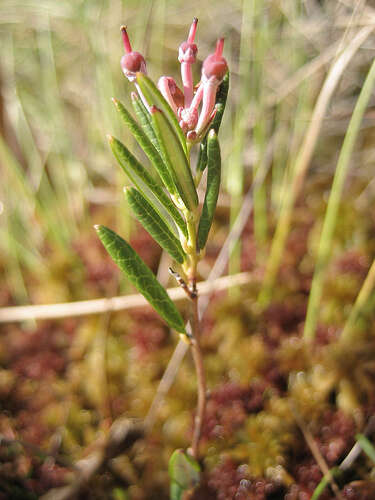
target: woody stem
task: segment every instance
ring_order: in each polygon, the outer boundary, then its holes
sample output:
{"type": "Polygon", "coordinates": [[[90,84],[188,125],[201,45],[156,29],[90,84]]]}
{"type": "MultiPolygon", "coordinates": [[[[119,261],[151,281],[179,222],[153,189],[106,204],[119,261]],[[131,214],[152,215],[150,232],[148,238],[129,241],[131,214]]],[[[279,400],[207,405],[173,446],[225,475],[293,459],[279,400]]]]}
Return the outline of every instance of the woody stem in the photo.
{"type": "Polygon", "coordinates": [[[206,403],[206,380],[203,361],[203,356],[200,344],[200,326],[198,310],[198,297],[196,296],[191,299],[191,329],[192,335],[191,346],[197,379],[197,391],[198,395],[197,410],[195,418],[192,442],[191,449],[192,447],[192,454],[196,460],[199,458],[199,444],[201,436],[203,423],[205,415],[206,403]]]}
{"type": "Polygon", "coordinates": [[[191,348],[197,379],[197,393],[198,399],[191,447],[194,458],[199,459],[199,446],[205,414],[206,406],[206,380],[203,359],[203,355],[200,343],[200,339],[201,333],[198,306],[198,294],[196,290],[197,268],[198,255],[196,249],[196,217],[194,213],[186,214],[189,237],[189,263],[186,270],[186,274],[188,281],[190,291],[192,292],[190,296],[190,314],[191,336],[191,348]]]}

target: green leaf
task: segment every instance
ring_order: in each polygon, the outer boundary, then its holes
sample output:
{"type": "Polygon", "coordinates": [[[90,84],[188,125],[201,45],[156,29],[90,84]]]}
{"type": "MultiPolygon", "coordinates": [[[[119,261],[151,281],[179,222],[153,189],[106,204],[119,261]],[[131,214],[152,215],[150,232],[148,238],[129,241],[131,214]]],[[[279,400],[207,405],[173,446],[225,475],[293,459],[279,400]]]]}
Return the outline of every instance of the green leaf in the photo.
{"type": "Polygon", "coordinates": [[[132,91],[131,97],[133,108],[140,123],[144,131],[147,136],[159,153],[161,153],[159,144],[156,137],[155,133],[153,129],[151,116],[138,94],[132,91]]]}
{"type": "Polygon", "coordinates": [[[134,184],[143,194],[157,211],[162,214],[172,232],[176,233],[174,222],[178,225],[183,234],[187,237],[187,229],[184,220],[171,200],[160,185],[159,185],[126,147],[122,142],[109,135],[109,142],[112,150],[121,167],[129,178],[134,184]]]}
{"type": "Polygon", "coordinates": [[[129,280],[146,299],[170,327],[181,333],[186,333],[184,322],[179,312],[165,290],[157,280],[155,276],[129,244],[118,235],[107,227],[101,225],[95,227],[100,239],[107,251],[114,261],[125,274],[129,280]]]}
{"type": "Polygon", "coordinates": [[[186,155],[183,150],[181,145],[169,122],[162,111],[155,106],[151,107],[151,113],[154,127],[162,153],[165,162],[173,179],[174,183],[178,189],[178,193],[184,204],[189,210],[193,210],[198,204],[198,197],[189,165],[186,155]]]}
{"type": "Polygon", "coordinates": [[[361,434],[356,434],[356,439],[362,449],[371,460],[375,463],[375,449],[373,445],[365,435],[361,434]]]}
{"type": "Polygon", "coordinates": [[[180,141],[185,154],[187,154],[187,150],[186,139],[184,134],[171,107],[162,95],[151,79],[142,73],[137,73],[137,82],[145,98],[150,106],[154,105],[161,109],[165,114],[173,129],[180,141]]]}
{"type": "MultiPolygon", "coordinates": [[[[217,111],[213,121],[210,127],[210,131],[212,128],[218,134],[222,120],[225,109],[229,87],[229,70],[225,76],[218,90],[216,98],[216,105],[217,111]]],[[[200,145],[198,160],[197,165],[197,172],[201,171],[202,172],[204,171],[207,165],[207,141],[208,133],[200,145]]]]}
{"type": "Polygon", "coordinates": [[[207,146],[208,152],[208,160],[207,187],[203,207],[198,229],[198,248],[202,249],[205,247],[216,209],[217,201],[219,193],[221,176],[221,161],[219,141],[214,130],[211,130],[209,134],[207,146]]]}
{"type": "Polygon", "coordinates": [[[173,500],[181,500],[183,499],[183,495],[185,490],[179,486],[176,482],[172,481],[170,485],[170,499],[173,500]]]}
{"type": "MultiPolygon", "coordinates": [[[[172,486],[177,493],[176,485],[180,487],[183,491],[191,489],[198,485],[200,481],[200,475],[201,469],[199,463],[194,458],[190,456],[181,449],[178,449],[173,452],[169,461],[169,474],[171,482],[171,494],[172,492],[172,486]]],[[[180,498],[176,496],[175,498],[180,498]]]]}
{"type": "Polygon", "coordinates": [[[328,485],[329,485],[330,481],[330,476],[332,477],[339,478],[342,474],[342,470],[338,467],[334,467],[329,471],[331,476],[327,475],[329,474],[324,475],[320,482],[315,489],[312,495],[311,500],[318,500],[328,485]]]}
{"type": "MultiPolygon", "coordinates": [[[[113,101],[121,117],[132,133],[140,146],[147,156],[155,168],[168,191],[176,195],[177,191],[167,167],[159,153],[138,124],[122,104],[122,103],[114,99],[113,101]]],[[[170,199],[164,196],[164,200],[168,199],[166,207],[173,219],[180,228],[183,233],[186,237],[186,223],[177,209],[170,199]]]]}
{"type": "Polygon", "coordinates": [[[137,218],[158,244],[172,256],[178,263],[182,264],[186,257],[179,240],[175,237],[161,217],[141,193],[134,188],[127,188],[126,193],[127,199],[129,204],[137,218]]]}

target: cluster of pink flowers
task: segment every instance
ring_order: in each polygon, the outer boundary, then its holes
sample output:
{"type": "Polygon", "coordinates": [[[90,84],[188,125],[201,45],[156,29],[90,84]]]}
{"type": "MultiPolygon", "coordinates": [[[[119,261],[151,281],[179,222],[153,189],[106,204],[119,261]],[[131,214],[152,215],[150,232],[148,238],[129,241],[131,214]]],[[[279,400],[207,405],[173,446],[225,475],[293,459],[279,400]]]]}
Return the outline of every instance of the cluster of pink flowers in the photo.
{"type": "MultiPolygon", "coordinates": [[[[158,88],[173,110],[188,141],[194,142],[199,140],[203,137],[214,117],[216,112],[215,105],[217,90],[228,69],[227,63],[223,55],[224,39],[220,38],[217,43],[215,52],[207,57],[203,62],[201,80],[198,85],[194,87],[192,75],[192,66],[196,61],[198,49],[194,41],[197,27],[198,20],[194,17],[187,39],[179,47],[178,59],[181,65],[181,72],[183,92],[178,86],[175,80],[168,76],[162,76],[158,82],[158,88]]],[[[147,74],[145,58],[138,52],[133,52],[125,26],[121,28],[125,51],[121,61],[122,71],[131,82],[135,82],[138,92],[146,107],[150,110],[149,106],[136,82],[136,73],[141,72],[147,74]]]]}

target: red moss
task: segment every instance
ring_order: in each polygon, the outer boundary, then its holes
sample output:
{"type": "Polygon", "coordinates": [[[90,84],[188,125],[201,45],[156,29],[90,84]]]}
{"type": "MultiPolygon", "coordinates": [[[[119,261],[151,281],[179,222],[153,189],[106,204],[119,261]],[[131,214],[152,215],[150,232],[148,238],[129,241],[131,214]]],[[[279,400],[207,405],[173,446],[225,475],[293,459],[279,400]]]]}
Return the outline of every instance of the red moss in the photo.
{"type": "Polygon", "coordinates": [[[320,324],[317,326],[316,335],[314,341],[316,345],[320,346],[324,346],[336,341],[338,339],[338,335],[339,331],[338,329],[332,326],[329,326],[320,324]]]}
{"type": "MultiPolygon", "coordinates": [[[[274,498],[283,498],[282,492],[284,487],[264,478],[250,478],[247,473],[247,465],[237,465],[232,459],[227,459],[211,471],[206,479],[209,490],[211,496],[217,500],[228,500],[232,499],[241,500],[264,500],[274,498]]],[[[192,500],[203,500],[203,497],[194,495],[192,500]]]]}
{"type": "Polygon", "coordinates": [[[349,250],[336,261],[336,267],[339,273],[353,274],[362,277],[366,276],[369,266],[368,257],[359,251],[353,250],[349,250]]]}
{"type": "Polygon", "coordinates": [[[343,458],[354,444],[355,426],[353,419],[340,410],[335,411],[330,411],[325,413],[319,427],[319,434],[314,436],[317,443],[322,454],[329,466],[336,464],[339,460],[343,458]]]}
{"type": "Polygon", "coordinates": [[[39,329],[31,333],[20,331],[15,331],[12,335],[7,338],[7,345],[9,360],[9,367],[19,375],[36,380],[62,373],[66,369],[67,357],[63,349],[69,345],[71,333],[67,335],[62,328],[46,321],[39,329]]]}
{"type": "Polygon", "coordinates": [[[155,312],[148,309],[143,309],[133,313],[132,316],[135,320],[134,326],[131,328],[129,336],[131,341],[136,348],[138,357],[141,358],[160,349],[165,342],[168,336],[168,330],[164,323],[159,318],[155,312]]]}
{"type": "Polygon", "coordinates": [[[161,252],[161,248],[157,245],[150,235],[145,230],[140,224],[137,224],[137,229],[134,234],[130,241],[131,245],[134,249],[141,257],[149,267],[155,270],[157,267],[160,257],[161,252]]]}
{"type": "Polygon", "coordinates": [[[248,414],[258,412],[263,409],[263,394],[268,385],[262,382],[254,382],[248,387],[241,386],[237,384],[231,383],[226,384],[213,391],[210,396],[207,403],[206,415],[202,434],[206,439],[228,438],[232,437],[234,431],[242,426],[248,414]]]}
{"type": "Polygon", "coordinates": [[[94,285],[101,283],[112,282],[115,278],[118,271],[117,267],[109,256],[97,235],[93,233],[85,237],[81,236],[78,241],[74,242],[73,247],[81,259],[83,263],[86,275],[86,279],[89,284],[94,285]]]}
{"type": "MultiPolygon", "coordinates": [[[[319,467],[313,458],[303,460],[297,464],[293,472],[293,476],[295,479],[297,484],[296,487],[290,489],[290,499],[294,498],[293,494],[294,495],[298,488],[298,494],[309,495],[307,498],[309,498],[313,492],[322,479],[322,474],[319,467]]],[[[297,496],[295,498],[301,498],[297,496]]]]}
{"type": "Polygon", "coordinates": [[[375,482],[371,481],[356,481],[346,485],[343,489],[342,494],[345,499],[350,500],[373,500],[375,497],[375,482]]]}
{"type": "Polygon", "coordinates": [[[299,329],[299,325],[304,321],[306,312],[305,304],[297,303],[284,302],[282,303],[274,303],[270,305],[264,314],[265,323],[264,328],[264,338],[267,345],[271,348],[277,347],[283,339],[297,333],[299,329]]]}

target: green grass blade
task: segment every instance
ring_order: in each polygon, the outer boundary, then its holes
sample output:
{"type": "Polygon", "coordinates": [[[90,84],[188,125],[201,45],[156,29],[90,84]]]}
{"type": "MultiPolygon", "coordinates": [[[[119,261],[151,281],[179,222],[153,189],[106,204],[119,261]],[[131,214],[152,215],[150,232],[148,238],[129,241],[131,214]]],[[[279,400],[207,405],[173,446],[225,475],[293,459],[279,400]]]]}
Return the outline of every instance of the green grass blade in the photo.
{"type": "Polygon", "coordinates": [[[359,293],[355,302],[351,310],[348,318],[340,336],[340,342],[344,342],[349,343],[355,341],[355,332],[353,329],[360,314],[364,307],[368,301],[375,286],[375,260],[374,260],[359,293]]]}
{"type": "Polygon", "coordinates": [[[203,207],[198,229],[198,246],[200,250],[205,247],[214,216],[220,187],[221,173],[221,162],[219,141],[214,130],[210,130],[207,144],[208,154],[208,162],[207,187],[203,207]]]}
{"type": "Polygon", "coordinates": [[[360,47],[370,34],[367,30],[361,30],[348,43],[332,65],[322,87],[312,113],[304,138],[297,154],[292,168],[293,174],[288,187],[283,198],[275,232],[272,241],[261,290],[258,299],[259,304],[263,309],[269,304],[275,283],[280,267],[290,229],[294,205],[299,195],[311,161],[322,125],[323,120],[325,116],[330,102],[344,71],[360,47]]]}
{"type": "Polygon", "coordinates": [[[174,220],[186,237],[187,234],[186,225],[182,217],[168,196],[163,189],[152,177],[147,171],[124,145],[120,141],[109,135],[109,142],[112,150],[121,167],[129,178],[144,195],[153,206],[160,209],[156,211],[162,212],[168,219],[170,228],[174,233],[174,220]]]}
{"type": "Polygon", "coordinates": [[[359,433],[359,434],[356,435],[356,439],[358,443],[367,456],[375,463],[375,450],[374,446],[365,435],[359,433]]]}
{"type": "Polygon", "coordinates": [[[134,91],[131,95],[132,105],[138,119],[145,133],[154,146],[157,151],[161,154],[160,147],[155,133],[153,129],[151,116],[139,96],[134,91]]]}
{"type": "Polygon", "coordinates": [[[324,280],[324,276],[329,259],[341,199],[344,183],[348,169],[350,160],[360,128],[361,122],[374,88],[375,84],[375,62],[373,62],[365,81],[356,104],[348,127],[340,153],[329,199],[320,240],[317,259],[309,299],[304,332],[304,338],[309,341],[314,338],[318,317],[319,308],[323,290],[324,280]]]}
{"type": "Polygon", "coordinates": [[[142,73],[137,73],[137,82],[143,94],[150,106],[154,105],[161,109],[165,114],[173,129],[175,133],[178,137],[180,141],[185,154],[187,154],[187,150],[186,139],[182,130],[174,113],[172,109],[167,102],[151,79],[142,73]]]}
{"type": "MultiPolygon", "coordinates": [[[[212,128],[218,134],[222,120],[225,109],[229,87],[229,70],[225,76],[219,88],[216,99],[216,107],[217,111],[213,121],[210,127],[210,131],[212,128]]],[[[207,141],[208,133],[200,145],[199,154],[197,164],[197,172],[203,172],[207,165],[207,141]]]]}
{"type": "Polygon", "coordinates": [[[324,475],[317,487],[315,489],[312,495],[311,500],[318,500],[326,488],[329,484],[332,477],[336,477],[340,476],[343,472],[338,468],[340,467],[333,467],[329,472],[329,474],[324,475]]]}
{"type": "Polygon", "coordinates": [[[167,225],[142,194],[134,188],[127,188],[126,193],[127,199],[129,204],[137,218],[158,244],[172,256],[178,263],[182,264],[185,259],[185,254],[178,239],[173,234],[169,229],[167,225]]]}
{"type": "Polygon", "coordinates": [[[164,113],[154,105],[151,110],[154,128],[160,145],[164,161],[168,167],[169,171],[178,190],[178,194],[187,208],[192,211],[198,204],[198,198],[194,182],[186,155],[179,140],[164,113]]]}
{"type": "Polygon", "coordinates": [[[183,319],[176,307],[168,295],[166,291],[158,281],[152,271],[146,265],[131,246],[117,234],[105,226],[96,226],[95,228],[101,241],[111,257],[118,266],[125,274],[129,280],[166,322],[172,328],[181,333],[186,333],[183,319]]]}

